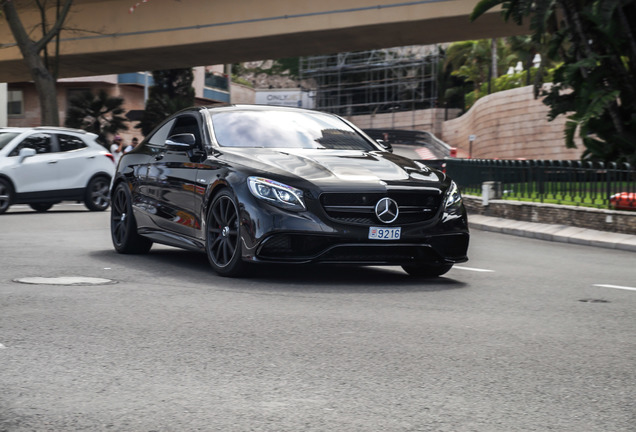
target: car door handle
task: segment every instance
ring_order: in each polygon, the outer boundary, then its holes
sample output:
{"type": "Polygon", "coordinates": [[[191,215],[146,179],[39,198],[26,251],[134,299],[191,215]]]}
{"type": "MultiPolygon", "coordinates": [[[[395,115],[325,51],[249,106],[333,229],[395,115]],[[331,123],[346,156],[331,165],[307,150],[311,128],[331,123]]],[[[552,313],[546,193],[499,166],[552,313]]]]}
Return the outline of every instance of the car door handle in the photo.
{"type": "Polygon", "coordinates": [[[59,162],[56,160],[52,161],[49,161],[48,164],[55,164],[59,162]]]}
{"type": "Polygon", "coordinates": [[[155,162],[156,161],[158,161],[164,158],[164,155],[162,154],[160,154],[154,157],[155,162]]]}

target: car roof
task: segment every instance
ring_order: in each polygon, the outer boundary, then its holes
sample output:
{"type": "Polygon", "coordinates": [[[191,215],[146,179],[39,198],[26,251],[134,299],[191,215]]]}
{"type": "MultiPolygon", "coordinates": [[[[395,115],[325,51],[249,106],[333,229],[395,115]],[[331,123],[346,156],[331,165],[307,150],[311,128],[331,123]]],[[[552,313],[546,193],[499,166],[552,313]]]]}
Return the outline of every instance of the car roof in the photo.
{"type": "Polygon", "coordinates": [[[29,132],[48,132],[71,133],[84,136],[95,141],[98,137],[98,135],[94,133],[79,129],[65,127],[49,126],[38,126],[36,127],[0,127],[0,132],[15,132],[21,134],[29,132]]]}
{"type": "Polygon", "coordinates": [[[92,134],[84,130],[72,128],[65,127],[49,126],[38,126],[36,127],[0,127],[0,131],[10,132],[11,131],[19,132],[34,131],[49,131],[68,132],[80,134],[92,134]]]}

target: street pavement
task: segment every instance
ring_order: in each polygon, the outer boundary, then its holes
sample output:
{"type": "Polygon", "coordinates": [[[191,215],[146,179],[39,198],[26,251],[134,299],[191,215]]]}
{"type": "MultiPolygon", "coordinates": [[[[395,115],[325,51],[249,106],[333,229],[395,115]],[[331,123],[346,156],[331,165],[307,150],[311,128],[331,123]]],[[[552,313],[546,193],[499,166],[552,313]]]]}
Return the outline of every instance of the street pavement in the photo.
{"type": "Polygon", "coordinates": [[[558,224],[547,224],[521,221],[478,215],[469,215],[469,224],[470,228],[544,240],[592,246],[636,252],[636,235],[622,234],[582,228],[558,224]]]}

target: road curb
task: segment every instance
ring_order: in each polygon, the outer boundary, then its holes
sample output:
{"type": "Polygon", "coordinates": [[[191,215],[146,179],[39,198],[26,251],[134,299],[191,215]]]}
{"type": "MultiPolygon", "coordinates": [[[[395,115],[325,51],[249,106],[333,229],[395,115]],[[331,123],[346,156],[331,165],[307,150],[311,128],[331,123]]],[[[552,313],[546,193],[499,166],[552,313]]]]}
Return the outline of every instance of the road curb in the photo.
{"type": "Polygon", "coordinates": [[[612,249],[636,252],[636,236],[632,235],[608,232],[555,224],[555,225],[512,220],[479,215],[469,215],[469,228],[475,229],[550,241],[568,243],[612,249]]]}

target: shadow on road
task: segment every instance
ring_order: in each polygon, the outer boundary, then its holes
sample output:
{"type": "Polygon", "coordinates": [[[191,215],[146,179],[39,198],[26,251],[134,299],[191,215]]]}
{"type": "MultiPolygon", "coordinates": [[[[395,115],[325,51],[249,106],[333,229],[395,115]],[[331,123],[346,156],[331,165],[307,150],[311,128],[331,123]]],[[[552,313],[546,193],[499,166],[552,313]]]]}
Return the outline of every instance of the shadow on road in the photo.
{"type": "Polygon", "coordinates": [[[190,284],[210,284],[214,279],[219,281],[213,285],[231,289],[272,289],[272,283],[277,290],[298,290],[317,289],[321,291],[342,291],[344,285],[351,291],[397,292],[404,291],[438,291],[465,288],[469,285],[448,275],[437,278],[415,278],[408,275],[398,266],[364,266],[319,264],[313,265],[273,264],[251,265],[249,273],[242,278],[226,278],[218,276],[209,265],[206,254],[161,246],[153,249],[147,255],[121,255],[109,250],[96,251],[91,254],[94,258],[123,265],[130,269],[136,268],[146,273],[150,272],[158,278],[174,278],[190,284]]]}

